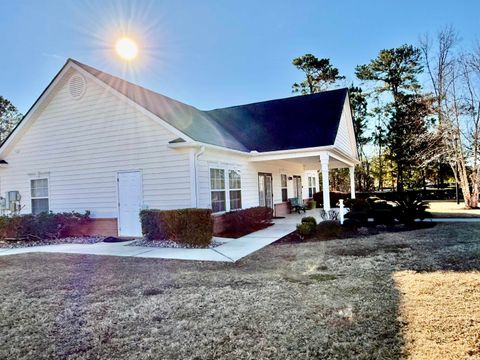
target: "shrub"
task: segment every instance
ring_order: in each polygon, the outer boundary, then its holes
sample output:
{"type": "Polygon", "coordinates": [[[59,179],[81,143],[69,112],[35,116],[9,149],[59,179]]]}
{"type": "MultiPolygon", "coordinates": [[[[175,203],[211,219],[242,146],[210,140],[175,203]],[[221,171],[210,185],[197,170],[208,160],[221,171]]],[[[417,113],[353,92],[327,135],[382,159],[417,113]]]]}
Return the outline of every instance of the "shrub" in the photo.
{"type": "Polygon", "coordinates": [[[83,214],[76,212],[69,212],[59,213],[45,212],[37,215],[27,214],[23,215],[5,216],[0,216],[0,238],[12,238],[25,240],[40,239],[52,239],[63,238],[69,235],[75,228],[84,224],[90,221],[90,212],[87,211],[83,214]]]}
{"type": "Polygon", "coordinates": [[[304,237],[312,235],[315,233],[316,227],[313,223],[309,222],[304,222],[306,223],[297,224],[297,232],[300,236],[304,237]]]}
{"type": "Polygon", "coordinates": [[[349,219],[345,219],[343,224],[342,225],[343,228],[347,231],[355,231],[362,226],[362,224],[359,220],[350,218],[349,219]]]}
{"type": "Polygon", "coordinates": [[[327,238],[335,238],[339,236],[342,232],[343,231],[341,226],[339,222],[337,221],[330,220],[326,220],[319,223],[316,228],[317,235],[320,237],[327,238]]]}
{"type": "Polygon", "coordinates": [[[421,195],[413,193],[407,193],[396,201],[397,205],[397,211],[400,222],[406,224],[410,224],[414,222],[416,218],[423,220],[429,215],[427,211],[428,205],[427,203],[423,201],[421,195]]]}
{"type": "Polygon", "coordinates": [[[316,219],[313,217],[305,217],[303,218],[302,218],[301,222],[302,223],[297,225],[297,231],[299,235],[303,237],[312,235],[315,233],[317,224],[316,219]]]}
{"type": "Polygon", "coordinates": [[[168,239],[180,243],[203,247],[210,244],[213,234],[213,220],[210,209],[205,209],[187,208],[189,209],[167,210],[159,210],[153,209],[140,211],[140,216],[142,228],[142,233],[147,240],[161,240],[168,239]]]}
{"type": "Polygon", "coordinates": [[[317,202],[314,200],[308,200],[307,203],[307,208],[311,210],[316,208],[317,206],[317,202]]]}
{"type": "Polygon", "coordinates": [[[258,227],[267,224],[271,223],[273,216],[273,209],[266,207],[254,207],[245,209],[228,212],[222,215],[224,227],[226,232],[241,233],[245,233],[252,232],[258,230],[258,227]]]}
{"type": "Polygon", "coordinates": [[[389,208],[382,208],[374,209],[373,212],[373,216],[375,224],[380,225],[380,224],[385,225],[392,225],[395,223],[396,213],[393,208],[393,207],[389,208]]]}
{"type": "Polygon", "coordinates": [[[352,199],[348,198],[350,199],[345,200],[345,207],[349,208],[351,212],[352,211],[360,211],[365,212],[369,211],[371,207],[370,206],[366,199],[352,199]]]}
{"type": "Polygon", "coordinates": [[[363,225],[367,225],[368,223],[369,213],[366,211],[360,211],[352,210],[345,214],[345,219],[348,220],[353,220],[357,221],[363,225]]]}
{"type": "Polygon", "coordinates": [[[314,225],[315,227],[317,224],[317,222],[315,218],[310,216],[308,217],[304,217],[301,219],[301,223],[310,223],[314,225]]]}

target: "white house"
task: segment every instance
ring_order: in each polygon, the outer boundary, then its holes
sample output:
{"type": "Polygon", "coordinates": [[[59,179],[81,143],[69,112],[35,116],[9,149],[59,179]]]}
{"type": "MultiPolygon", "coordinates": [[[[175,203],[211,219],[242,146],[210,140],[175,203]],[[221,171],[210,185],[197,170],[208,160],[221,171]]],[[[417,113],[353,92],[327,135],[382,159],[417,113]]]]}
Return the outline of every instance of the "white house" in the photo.
{"type": "Polygon", "coordinates": [[[138,213],[143,208],[171,209],[192,207],[211,208],[216,213],[262,205],[274,208],[278,215],[285,212],[288,197],[306,199],[319,190],[319,169],[322,176],[324,204],[329,209],[328,169],[350,167],[352,196],[354,192],[354,167],[358,162],[352,119],[347,89],[341,89],[227,108],[203,111],[151,91],[73,60],[69,59],[0,148],[0,194],[19,192],[22,213],[77,211],[89,210],[95,220],[92,232],[106,235],[139,236],[141,232],[138,213]]]}

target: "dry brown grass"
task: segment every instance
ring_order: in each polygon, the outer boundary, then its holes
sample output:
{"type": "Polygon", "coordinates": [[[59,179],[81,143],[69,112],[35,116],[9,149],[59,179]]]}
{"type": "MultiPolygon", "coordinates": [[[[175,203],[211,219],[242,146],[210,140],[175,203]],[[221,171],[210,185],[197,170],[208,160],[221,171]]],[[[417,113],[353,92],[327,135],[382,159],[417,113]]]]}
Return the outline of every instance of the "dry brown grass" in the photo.
{"type": "Polygon", "coordinates": [[[403,336],[398,318],[399,295],[391,274],[398,271],[409,270],[432,272],[447,270],[460,271],[480,269],[480,224],[449,224],[421,230],[378,235],[370,237],[322,242],[270,246],[235,264],[225,264],[111,257],[55,254],[27,254],[0,258],[0,359],[98,358],[145,359],[150,358],[181,359],[398,359],[402,356],[403,336]]]}
{"type": "Polygon", "coordinates": [[[429,207],[428,212],[432,214],[432,217],[443,218],[450,218],[454,217],[465,218],[480,218],[480,209],[465,209],[465,205],[462,201],[459,205],[454,201],[429,201],[429,207]]]}
{"type": "Polygon", "coordinates": [[[480,272],[449,272],[417,273],[410,271],[403,271],[394,275],[395,282],[402,293],[400,312],[402,321],[404,325],[405,352],[408,358],[414,360],[440,359],[444,360],[463,359],[480,359],[480,313],[478,309],[480,302],[480,272]]]}

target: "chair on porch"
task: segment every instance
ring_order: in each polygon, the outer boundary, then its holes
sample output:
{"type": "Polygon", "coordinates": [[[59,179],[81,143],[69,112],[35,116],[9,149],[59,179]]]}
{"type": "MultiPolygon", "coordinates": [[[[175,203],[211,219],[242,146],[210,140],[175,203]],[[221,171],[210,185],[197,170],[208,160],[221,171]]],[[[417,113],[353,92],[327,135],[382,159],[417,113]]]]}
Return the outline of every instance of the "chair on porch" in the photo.
{"type": "Polygon", "coordinates": [[[294,211],[298,213],[299,214],[300,214],[302,210],[305,214],[306,212],[306,206],[301,202],[299,198],[291,198],[289,199],[290,207],[290,213],[294,212],[294,211]]]}

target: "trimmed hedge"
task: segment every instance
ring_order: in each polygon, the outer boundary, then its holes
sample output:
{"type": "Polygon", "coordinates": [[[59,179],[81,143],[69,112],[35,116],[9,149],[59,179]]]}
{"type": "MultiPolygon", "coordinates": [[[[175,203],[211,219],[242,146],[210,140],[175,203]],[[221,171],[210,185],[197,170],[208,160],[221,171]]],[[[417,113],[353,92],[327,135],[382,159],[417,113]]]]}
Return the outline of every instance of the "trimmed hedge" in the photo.
{"type": "Polygon", "coordinates": [[[89,210],[83,214],[76,212],[70,212],[58,213],[46,212],[36,215],[29,214],[9,216],[0,216],[0,239],[10,238],[20,240],[38,240],[63,238],[69,236],[77,227],[85,224],[91,220],[89,210]]]}
{"type": "MultiPolygon", "coordinates": [[[[356,197],[363,199],[374,196],[388,201],[397,201],[403,199],[405,195],[411,196],[420,197],[424,200],[455,200],[456,196],[456,192],[455,188],[446,188],[444,189],[430,189],[406,190],[402,192],[391,191],[363,192],[356,192],[356,197]]],[[[462,191],[460,187],[459,192],[459,196],[462,200],[462,191]]]]}
{"type": "Polygon", "coordinates": [[[178,243],[204,247],[210,245],[213,235],[213,224],[212,211],[209,209],[186,208],[188,209],[166,210],[159,210],[155,209],[143,210],[140,213],[140,217],[143,235],[148,240],[171,240],[178,243]]]}
{"type": "Polygon", "coordinates": [[[222,215],[224,227],[226,232],[240,232],[252,232],[258,230],[258,227],[271,223],[273,216],[273,209],[266,207],[253,207],[245,209],[228,212],[222,215]]]}

